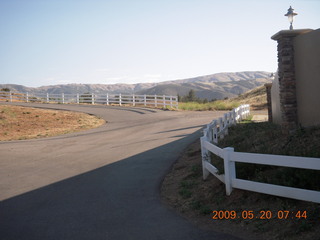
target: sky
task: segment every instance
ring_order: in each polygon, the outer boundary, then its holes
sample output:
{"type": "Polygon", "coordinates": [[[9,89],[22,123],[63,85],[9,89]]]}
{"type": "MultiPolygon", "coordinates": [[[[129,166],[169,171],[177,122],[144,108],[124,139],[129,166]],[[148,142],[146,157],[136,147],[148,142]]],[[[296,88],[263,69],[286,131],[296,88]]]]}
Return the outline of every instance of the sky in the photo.
{"type": "Polygon", "coordinates": [[[294,18],[293,29],[309,28],[317,30],[320,26],[320,0],[198,0],[0,0],[0,84],[18,84],[30,87],[72,83],[93,84],[104,84],[156,82],[189,78],[223,72],[254,71],[262,71],[275,72],[277,68],[277,43],[270,37],[281,30],[289,29],[288,19],[284,16],[291,5],[299,15],[294,18]]]}

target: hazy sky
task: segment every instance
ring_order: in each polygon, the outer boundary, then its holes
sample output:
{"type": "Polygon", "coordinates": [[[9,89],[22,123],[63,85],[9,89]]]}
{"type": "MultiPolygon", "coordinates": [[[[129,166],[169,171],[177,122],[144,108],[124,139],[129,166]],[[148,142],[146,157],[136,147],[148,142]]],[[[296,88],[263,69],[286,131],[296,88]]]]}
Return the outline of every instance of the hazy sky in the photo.
{"type": "Polygon", "coordinates": [[[275,71],[277,67],[276,42],[270,39],[272,35],[281,30],[289,28],[289,22],[284,15],[291,4],[298,14],[294,22],[294,28],[309,28],[316,29],[320,27],[320,0],[172,0],[0,0],[0,84],[21,84],[27,86],[37,86],[72,83],[127,83],[150,82],[188,78],[221,72],[250,71],[275,71]]]}

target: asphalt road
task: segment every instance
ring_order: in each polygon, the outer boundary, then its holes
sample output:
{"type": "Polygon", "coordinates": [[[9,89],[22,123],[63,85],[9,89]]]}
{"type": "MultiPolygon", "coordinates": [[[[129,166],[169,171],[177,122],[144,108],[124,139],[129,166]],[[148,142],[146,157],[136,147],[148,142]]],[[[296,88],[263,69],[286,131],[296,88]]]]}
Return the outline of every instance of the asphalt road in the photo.
{"type": "Polygon", "coordinates": [[[218,112],[176,112],[138,108],[40,104],[28,104],[27,106],[41,107],[79,111],[97,115],[105,119],[107,124],[92,130],[44,139],[4,142],[0,142],[0,240],[19,239],[27,240],[50,239],[58,240],[69,239],[145,240],[161,239],[165,240],[238,239],[229,235],[218,233],[218,228],[213,231],[206,231],[199,229],[164,205],[160,198],[160,185],[165,175],[184,149],[201,135],[200,128],[222,114],[218,112]]]}

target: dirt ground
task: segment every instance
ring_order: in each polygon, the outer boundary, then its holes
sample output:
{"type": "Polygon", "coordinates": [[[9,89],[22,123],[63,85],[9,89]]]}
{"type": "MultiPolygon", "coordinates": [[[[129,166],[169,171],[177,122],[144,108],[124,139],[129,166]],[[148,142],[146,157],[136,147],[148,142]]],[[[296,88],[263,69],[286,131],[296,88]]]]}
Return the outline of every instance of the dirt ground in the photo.
{"type": "Polygon", "coordinates": [[[27,139],[48,137],[95,128],[105,123],[105,120],[86,114],[67,111],[47,110],[27,107],[6,105],[0,105],[0,141],[21,140],[27,139]]]}
{"type": "Polygon", "coordinates": [[[173,166],[171,171],[166,177],[163,182],[161,190],[161,195],[164,202],[193,223],[201,228],[210,229],[214,231],[223,232],[246,239],[320,239],[320,209],[319,204],[283,198],[240,190],[234,189],[230,196],[226,196],[224,184],[211,175],[203,182],[202,177],[200,141],[195,141],[184,153],[173,166]],[[235,219],[231,219],[230,213],[235,213],[237,214],[235,219]],[[254,217],[250,220],[252,213],[254,217]]]}

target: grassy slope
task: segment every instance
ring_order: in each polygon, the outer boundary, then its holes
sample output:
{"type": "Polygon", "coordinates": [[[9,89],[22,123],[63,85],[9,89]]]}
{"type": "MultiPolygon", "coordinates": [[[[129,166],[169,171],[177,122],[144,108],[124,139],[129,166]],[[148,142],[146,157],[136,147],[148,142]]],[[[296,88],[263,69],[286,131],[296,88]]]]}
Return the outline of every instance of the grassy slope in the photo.
{"type": "Polygon", "coordinates": [[[237,102],[228,102],[224,100],[218,100],[216,101],[207,103],[189,102],[180,102],[179,105],[179,109],[183,110],[192,111],[205,111],[224,110],[231,110],[234,108],[239,106],[240,104],[237,102]]]}
{"type": "MultiPolygon", "coordinates": [[[[219,146],[222,148],[232,146],[238,152],[246,152],[266,154],[309,157],[320,158],[320,127],[316,127],[305,129],[299,129],[294,134],[289,136],[282,133],[280,126],[266,122],[259,123],[247,122],[230,128],[230,134],[219,142],[219,146]]],[[[316,171],[290,168],[278,167],[264,165],[237,163],[237,177],[245,179],[282,185],[293,187],[297,187],[320,191],[319,181],[320,183],[320,171],[316,171]]],[[[222,161],[217,159],[217,164],[220,163],[221,172],[223,170],[222,161]]]]}
{"type": "MultiPolygon", "coordinates": [[[[189,148],[173,167],[172,171],[166,178],[162,187],[162,196],[165,201],[195,223],[207,228],[230,233],[248,239],[318,239],[320,235],[320,204],[284,198],[235,189],[230,196],[226,196],[224,184],[211,175],[206,181],[202,181],[201,153],[199,141],[189,148]],[[234,220],[227,219],[217,220],[212,219],[214,210],[223,211],[253,211],[256,216],[263,211],[271,211],[272,219],[246,219],[238,218],[234,220]],[[280,211],[290,211],[291,215],[286,219],[279,219],[276,214],[280,211]],[[299,211],[307,213],[307,219],[296,217],[299,211]]],[[[306,129],[300,129],[290,136],[283,135],[279,126],[269,123],[253,123],[249,121],[230,128],[229,135],[219,142],[219,147],[234,147],[235,151],[310,157],[320,158],[320,126],[306,129]]],[[[290,168],[274,167],[250,164],[242,164],[236,163],[237,177],[262,182],[308,189],[320,191],[320,171],[307,170],[290,168]]],[[[241,102],[254,104],[258,110],[263,105],[262,96],[263,89],[258,88],[247,94],[240,96],[235,100],[241,102]]],[[[213,157],[211,162],[223,173],[223,166],[221,159],[213,157]]]]}
{"type": "Polygon", "coordinates": [[[196,111],[220,110],[231,110],[236,107],[242,104],[250,104],[253,111],[254,110],[259,110],[266,109],[267,107],[266,91],[264,86],[261,86],[238,96],[238,97],[230,99],[224,100],[219,100],[212,102],[207,103],[187,102],[188,103],[180,102],[179,105],[179,109],[185,110],[196,111]]]}
{"type": "Polygon", "coordinates": [[[267,102],[266,91],[265,86],[261,86],[259,87],[254,89],[238,96],[238,97],[228,100],[224,100],[227,102],[236,102],[240,104],[250,104],[252,109],[254,110],[258,110],[267,109],[267,102]]]}

